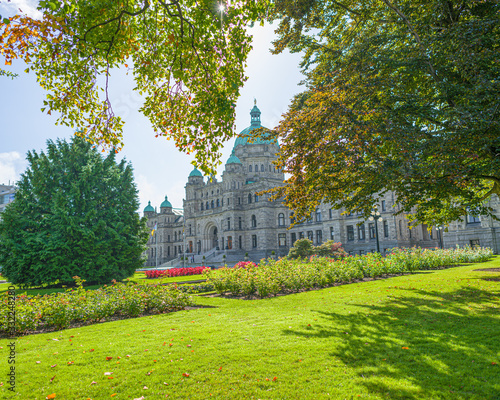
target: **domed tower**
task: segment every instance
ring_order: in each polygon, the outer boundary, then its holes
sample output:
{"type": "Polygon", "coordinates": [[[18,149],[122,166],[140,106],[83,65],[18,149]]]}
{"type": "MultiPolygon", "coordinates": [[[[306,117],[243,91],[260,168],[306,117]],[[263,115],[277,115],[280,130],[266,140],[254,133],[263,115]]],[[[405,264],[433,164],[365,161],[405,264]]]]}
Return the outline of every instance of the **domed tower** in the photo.
{"type": "Polygon", "coordinates": [[[277,153],[279,150],[279,144],[275,138],[252,137],[252,131],[261,128],[268,129],[261,125],[261,112],[256,104],[256,100],[254,100],[254,105],[250,112],[251,120],[251,125],[240,132],[234,144],[233,153],[236,158],[241,162],[248,181],[255,182],[264,178],[283,182],[284,176],[283,174],[277,171],[273,163],[277,158],[277,153]]]}
{"type": "Polygon", "coordinates": [[[151,202],[149,201],[148,200],[148,204],[144,209],[144,216],[149,220],[155,217],[156,215],[155,209],[151,206],[151,202]]]}
{"type": "Polygon", "coordinates": [[[170,202],[169,203],[168,198],[169,197],[165,196],[165,200],[161,203],[160,208],[160,213],[163,214],[171,214],[172,212],[172,206],[170,202]]]}
{"type": "Polygon", "coordinates": [[[195,167],[194,167],[193,171],[189,174],[188,181],[189,184],[198,185],[203,184],[203,176],[201,172],[195,167]]]}

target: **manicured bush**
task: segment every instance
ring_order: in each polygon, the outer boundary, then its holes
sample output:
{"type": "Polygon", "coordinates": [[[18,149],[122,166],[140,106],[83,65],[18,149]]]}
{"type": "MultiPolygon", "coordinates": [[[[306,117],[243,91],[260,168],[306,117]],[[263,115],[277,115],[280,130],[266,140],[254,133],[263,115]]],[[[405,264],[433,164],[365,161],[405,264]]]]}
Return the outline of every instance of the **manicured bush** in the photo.
{"type": "MultiPolygon", "coordinates": [[[[47,328],[63,329],[76,322],[95,322],[107,320],[114,316],[129,317],[135,317],[145,313],[162,313],[182,309],[193,304],[187,290],[180,290],[174,285],[144,285],[116,283],[96,290],[85,290],[82,285],[84,281],[76,276],[77,288],[68,290],[64,292],[41,296],[29,297],[22,295],[16,297],[16,316],[15,329],[18,334],[47,328]]],[[[5,293],[0,302],[0,334],[6,334],[8,327],[8,297],[5,293]]]]}
{"type": "Polygon", "coordinates": [[[325,257],[312,257],[308,259],[295,259],[283,258],[278,260],[264,259],[257,265],[250,263],[238,263],[236,268],[224,268],[214,271],[208,270],[204,272],[207,278],[207,284],[211,284],[218,293],[229,292],[233,295],[254,296],[265,297],[283,293],[297,292],[317,287],[323,287],[339,283],[350,282],[367,277],[379,277],[394,274],[411,273],[417,270],[433,269],[461,264],[468,262],[485,262],[493,255],[490,248],[474,248],[466,247],[457,249],[433,250],[416,248],[406,249],[393,249],[391,253],[384,257],[378,253],[372,253],[361,256],[350,256],[337,259],[325,257]]]}
{"type": "Polygon", "coordinates": [[[146,278],[176,277],[180,276],[197,275],[202,274],[205,269],[209,269],[209,267],[201,266],[197,267],[175,268],[165,270],[149,270],[145,271],[146,278]]]}

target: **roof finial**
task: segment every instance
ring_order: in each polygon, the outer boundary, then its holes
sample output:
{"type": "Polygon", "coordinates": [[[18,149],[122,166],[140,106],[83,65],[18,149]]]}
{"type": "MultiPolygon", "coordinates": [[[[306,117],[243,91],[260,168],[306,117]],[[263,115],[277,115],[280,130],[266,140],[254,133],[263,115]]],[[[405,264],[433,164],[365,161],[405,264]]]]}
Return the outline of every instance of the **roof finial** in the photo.
{"type": "Polygon", "coordinates": [[[256,98],[254,98],[254,105],[256,105],[256,98]]]}

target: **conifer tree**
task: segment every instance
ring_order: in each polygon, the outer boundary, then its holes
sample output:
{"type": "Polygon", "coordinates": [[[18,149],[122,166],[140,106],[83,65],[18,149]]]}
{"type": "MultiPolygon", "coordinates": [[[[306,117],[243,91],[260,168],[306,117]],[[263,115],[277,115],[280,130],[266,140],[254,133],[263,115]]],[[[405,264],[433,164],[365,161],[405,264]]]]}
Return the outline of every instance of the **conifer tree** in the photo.
{"type": "Polygon", "coordinates": [[[0,222],[0,262],[2,273],[12,283],[27,286],[73,282],[72,276],[78,276],[90,282],[105,283],[130,277],[143,262],[141,257],[148,236],[144,219],[140,219],[137,211],[139,204],[137,190],[133,180],[132,166],[124,160],[116,162],[115,151],[104,157],[84,139],[76,137],[69,143],[64,140],[48,141],[47,153],[32,151],[27,154],[29,165],[19,182],[15,200],[5,209],[0,222]]]}

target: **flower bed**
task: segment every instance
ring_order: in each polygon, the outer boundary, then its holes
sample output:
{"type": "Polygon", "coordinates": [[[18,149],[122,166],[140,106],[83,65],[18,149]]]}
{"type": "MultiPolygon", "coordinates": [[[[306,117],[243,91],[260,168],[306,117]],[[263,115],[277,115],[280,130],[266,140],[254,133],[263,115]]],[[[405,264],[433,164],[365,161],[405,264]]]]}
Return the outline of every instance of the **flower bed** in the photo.
{"type": "Polygon", "coordinates": [[[209,269],[210,267],[200,266],[198,267],[174,268],[166,270],[150,270],[144,271],[147,278],[175,277],[179,276],[196,275],[202,274],[205,269],[209,269]]]}
{"type": "Polygon", "coordinates": [[[349,282],[367,277],[377,277],[395,274],[409,273],[419,270],[434,269],[466,263],[487,261],[492,255],[491,249],[477,247],[473,249],[468,247],[454,249],[434,250],[414,248],[408,249],[395,249],[385,257],[378,253],[372,253],[361,256],[352,256],[337,260],[324,257],[314,257],[309,260],[292,260],[283,258],[276,261],[271,259],[264,259],[257,265],[239,263],[235,268],[223,268],[216,271],[209,270],[204,272],[207,278],[206,283],[212,285],[219,294],[229,292],[233,295],[257,296],[262,298],[280,293],[289,293],[317,287],[325,287],[336,283],[349,282]]]}
{"type": "MultiPolygon", "coordinates": [[[[82,286],[83,281],[79,278],[75,277],[77,281],[77,288],[68,290],[64,292],[41,296],[29,297],[22,295],[16,297],[16,314],[15,327],[16,333],[20,334],[41,329],[63,329],[74,323],[94,323],[114,317],[134,317],[147,313],[163,313],[182,309],[193,304],[188,293],[180,290],[175,286],[124,284],[120,283],[102,287],[96,290],[85,290],[82,286]]],[[[5,335],[8,329],[7,325],[9,308],[7,294],[4,295],[0,303],[0,334],[5,335]]]]}

